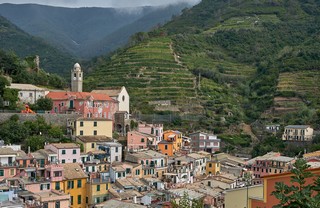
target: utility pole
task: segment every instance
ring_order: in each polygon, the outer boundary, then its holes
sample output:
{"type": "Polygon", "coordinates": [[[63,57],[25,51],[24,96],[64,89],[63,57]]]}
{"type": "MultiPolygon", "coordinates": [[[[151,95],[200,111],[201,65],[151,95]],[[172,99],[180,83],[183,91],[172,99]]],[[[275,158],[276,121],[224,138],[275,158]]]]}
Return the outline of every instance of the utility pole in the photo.
{"type": "Polygon", "coordinates": [[[198,84],[198,90],[200,90],[201,86],[201,81],[200,83],[201,77],[201,73],[199,71],[198,84]]]}

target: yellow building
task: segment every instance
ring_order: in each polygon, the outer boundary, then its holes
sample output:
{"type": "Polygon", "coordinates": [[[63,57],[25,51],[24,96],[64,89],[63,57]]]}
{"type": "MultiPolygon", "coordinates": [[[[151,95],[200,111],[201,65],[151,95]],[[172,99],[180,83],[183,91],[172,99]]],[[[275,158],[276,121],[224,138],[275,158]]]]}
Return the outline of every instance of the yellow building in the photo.
{"type": "Polygon", "coordinates": [[[63,165],[64,170],[63,175],[63,179],[60,183],[60,190],[67,194],[70,194],[70,208],[86,208],[86,203],[87,191],[86,187],[87,181],[87,176],[82,169],[78,163],[70,163],[66,164],[61,164],[62,167],[63,165]]]}
{"type": "Polygon", "coordinates": [[[180,149],[182,146],[182,133],[178,131],[170,130],[163,132],[163,139],[167,141],[172,141],[173,143],[173,147],[175,151],[181,150],[180,149]]]}
{"type": "Polygon", "coordinates": [[[214,161],[207,161],[206,166],[206,175],[217,175],[221,172],[220,169],[221,169],[220,162],[216,160],[214,161]]]}
{"type": "Polygon", "coordinates": [[[109,195],[109,191],[110,187],[109,180],[101,178],[94,178],[92,179],[87,184],[87,188],[88,206],[90,207],[96,204],[106,201],[110,198],[109,195]]]}
{"type": "Polygon", "coordinates": [[[261,185],[257,185],[253,186],[250,186],[241,188],[226,190],[225,193],[225,207],[230,208],[237,208],[248,207],[250,198],[262,198],[263,196],[263,186],[261,185]]]}
{"type": "Polygon", "coordinates": [[[113,141],[111,137],[103,136],[77,136],[76,138],[76,142],[78,142],[82,144],[83,146],[83,152],[86,153],[91,152],[93,153],[98,151],[97,143],[102,142],[111,142],[113,141]]]}
{"type": "Polygon", "coordinates": [[[69,129],[71,129],[71,132],[70,132],[72,136],[97,136],[95,135],[102,136],[106,136],[112,138],[113,125],[113,121],[109,119],[101,118],[78,118],[78,119],[74,121],[69,123],[69,129]]]}

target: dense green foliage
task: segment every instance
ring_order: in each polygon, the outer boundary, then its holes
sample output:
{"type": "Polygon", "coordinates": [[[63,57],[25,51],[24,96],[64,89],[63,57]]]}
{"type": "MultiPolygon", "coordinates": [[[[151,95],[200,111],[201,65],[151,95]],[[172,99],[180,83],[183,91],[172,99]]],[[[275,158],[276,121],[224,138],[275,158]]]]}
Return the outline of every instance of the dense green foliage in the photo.
{"type": "Polygon", "coordinates": [[[291,182],[290,186],[282,182],[276,182],[275,190],[271,193],[281,202],[274,208],[315,208],[320,206],[320,177],[316,177],[313,183],[309,184],[306,183],[308,178],[314,176],[310,171],[306,171],[310,166],[306,162],[306,161],[302,159],[298,159],[293,166],[295,167],[291,171],[293,174],[290,181],[291,182]]]}
{"type": "Polygon", "coordinates": [[[40,98],[39,98],[35,104],[30,106],[31,109],[33,110],[37,110],[48,111],[52,110],[53,104],[53,103],[52,99],[44,97],[40,98]]]}
{"type": "Polygon", "coordinates": [[[12,144],[22,144],[24,150],[28,151],[28,147],[30,145],[31,151],[35,151],[43,147],[45,142],[54,142],[65,141],[64,133],[60,127],[48,124],[42,116],[37,116],[36,121],[30,121],[20,122],[19,117],[16,115],[10,118],[10,120],[0,124],[1,131],[0,132],[0,138],[7,144],[11,143],[12,144]]]}
{"type": "Polygon", "coordinates": [[[66,81],[59,76],[55,74],[50,74],[41,69],[36,69],[34,62],[35,56],[27,57],[24,59],[20,59],[15,53],[11,52],[7,53],[4,51],[0,50],[0,75],[4,75],[12,77],[12,83],[19,83],[39,85],[48,87],[57,88],[63,89],[66,85],[66,81]]]}

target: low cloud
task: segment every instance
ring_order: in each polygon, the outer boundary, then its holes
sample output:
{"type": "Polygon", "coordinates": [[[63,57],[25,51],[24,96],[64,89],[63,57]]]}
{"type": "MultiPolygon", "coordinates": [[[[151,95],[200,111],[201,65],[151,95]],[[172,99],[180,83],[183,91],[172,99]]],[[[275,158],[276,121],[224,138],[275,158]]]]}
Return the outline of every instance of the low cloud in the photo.
{"type": "Polygon", "coordinates": [[[125,8],[132,7],[149,6],[163,6],[183,2],[191,4],[189,5],[194,5],[200,2],[202,0],[15,0],[14,2],[9,0],[0,0],[0,4],[3,3],[25,4],[29,3],[33,3],[37,4],[54,6],[67,7],[102,7],[125,8]]]}

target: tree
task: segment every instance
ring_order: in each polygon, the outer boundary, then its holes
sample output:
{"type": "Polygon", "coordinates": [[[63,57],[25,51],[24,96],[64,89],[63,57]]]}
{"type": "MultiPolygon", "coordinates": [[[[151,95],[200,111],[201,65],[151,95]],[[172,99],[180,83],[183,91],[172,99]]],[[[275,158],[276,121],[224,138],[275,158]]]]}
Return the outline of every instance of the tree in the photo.
{"type": "Polygon", "coordinates": [[[193,199],[191,200],[187,192],[184,192],[183,196],[180,199],[178,203],[174,200],[171,201],[171,204],[173,208],[203,208],[203,200],[201,199],[193,199]]]}
{"type": "Polygon", "coordinates": [[[29,149],[27,148],[30,147],[30,151],[32,151],[33,152],[38,150],[44,147],[45,142],[45,138],[43,136],[39,135],[35,135],[28,137],[25,141],[25,149],[29,149]]]}
{"type": "Polygon", "coordinates": [[[51,98],[42,97],[38,99],[36,103],[36,109],[39,110],[45,110],[47,111],[52,110],[53,104],[53,102],[51,98]]]}
{"type": "Polygon", "coordinates": [[[315,180],[313,184],[307,184],[305,180],[314,176],[315,175],[306,170],[310,167],[305,160],[299,159],[294,163],[294,167],[292,170],[293,176],[291,176],[290,185],[287,185],[282,182],[277,182],[275,188],[276,190],[272,192],[275,197],[280,200],[279,204],[274,207],[276,208],[313,208],[320,207],[320,176],[315,180]]]}

